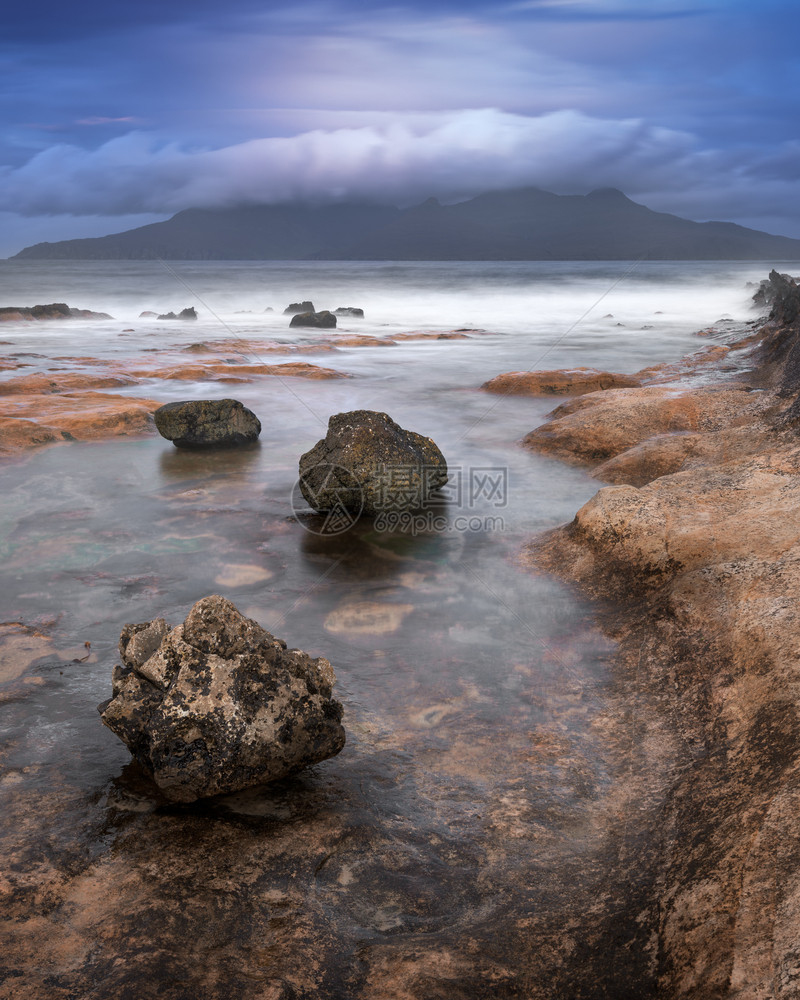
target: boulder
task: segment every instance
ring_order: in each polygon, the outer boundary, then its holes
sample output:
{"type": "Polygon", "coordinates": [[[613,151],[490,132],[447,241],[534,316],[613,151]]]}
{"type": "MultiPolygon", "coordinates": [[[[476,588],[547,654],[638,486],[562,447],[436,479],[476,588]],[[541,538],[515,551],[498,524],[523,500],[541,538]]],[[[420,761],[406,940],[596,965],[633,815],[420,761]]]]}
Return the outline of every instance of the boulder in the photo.
{"type": "Polygon", "coordinates": [[[145,310],[139,314],[139,318],[157,318],[158,314],[156,312],[149,310],[145,310]]]}
{"type": "Polygon", "coordinates": [[[358,318],[364,318],[364,311],[362,308],[354,307],[337,307],[334,311],[337,316],[342,316],[358,318]]]}
{"type": "Polygon", "coordinates": [[[290,323],[290,327],[336,328],[337,323],[336,316],[328,310],[317,312],[310,311],[295,314],[290,323]]]}
{"type": "Polygon", "coordinates": [[[302,302],[292,303],[284,310],[284,315],[288,315],[311,312],[311,313],[315,312],[313,302],[307,300],[302,302]]]}
{"type": "Polygon", "coordinates": [[[186,307],[178,315],[171,311],[164,314],[159,314],[157,318],[160,320],[196,320],[198,317],[194,307],[186,307]]]}
{"type": "Polygon", "coordinates": [[[244,444],[257,440],[261,430],[260,422],[253,412],[236,399],[200,400],[178,401],[161,406],[153,413],[156,427],[160,434],[178,447],[230,446],[244,444]]]}
{"type": "Polygon", "coordinates": [[[320,512],[344,510],[357,516],[362,513],[373,515],[386,511],[418,510],[430,501],[432,492],[446,485],[448,476],[447,465],[443,455],[432,439],[402,428],[385,413],[366,410],[355,410],[330,417],[326,437],[301,457],[299,465],[299,485],[303,496],[312,508],[320,512]]]}
{"type": "Polygon", "coordinates": [[[125,625],[118,644],[122,663],[113,669],[111,699],[98,706],[103,722],[123,741],[137,760],[152,774],[162,793],[171,801],[188,802],[271,782],[338,754],[345,743],[341,704],[331,697],[335,676],[330,663],[323,657],[313,659],[301,650],[292,650],[253,620],[244,617],[230,601],[214,594],[194,604],[183,624],[172,628],[161,618],[146,623],[125,625]]]}

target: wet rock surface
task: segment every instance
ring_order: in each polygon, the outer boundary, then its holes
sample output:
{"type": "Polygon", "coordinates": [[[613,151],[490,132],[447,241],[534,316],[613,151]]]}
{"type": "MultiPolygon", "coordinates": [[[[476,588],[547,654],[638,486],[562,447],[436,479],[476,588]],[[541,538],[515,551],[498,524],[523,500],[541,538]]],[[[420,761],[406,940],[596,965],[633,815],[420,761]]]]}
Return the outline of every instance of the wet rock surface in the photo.
{"type": "Polygon", "coordinates": [[[257,440],[261,431],[261,423],[254,413],[235,398],[218,400],[194,400],[173,402],[160,407],[154,413],[155,425],[162,437],[173,442],[176,447],[186,448],[203,447],[227,447],[251,443],[257,440]]]}
{"type": "Polygon", "coordinates": [[[161,792],[171,801],[186,802],[268,783],[336,755],[345,744],[341,704],[331,697],[335,676],[329,661],[294,650],[242,614],[225,598],[213,595],[195,603],[183,624],[170,629],[162,618],[124,628],[119,646],[122,665],[114,669],[112,699],[100,706],[103,721],[128,747],[136,759],[152,774],[161,792]]]}
{"type": "Polygon", "coordinates": [[[642,380],[636,376],[602,371],[591,368],[578,368],[570,370],[515,372],[503,373],[492,378],[480,387],[486,391],[506,395],[580,395],[586,393],[614,388],[627,388],[639,386],[642,380]]]}
{"type": "Polygon", "coordinates": [[[800,934],[800,850],[795,828],[800,796],[800,663],[795,640],[800,624],[795,594],[800,587],[800,449],[797,443],[793,367],[800,340],[800,287],[774,272],[763,300],[773,303],[770,317],[750,351],[750,384],[732,393],[729,387],[683,388],[677,401],[658,400],[646,389],[584,397],[582,410],[555,414],[542,433],[529,434],[526,443],[537,448],[557,439],[559,453],[590,464],[613,454],[594,474],[624,484],[601,489],[568,524],[531,543],[524,558],[529,567],[566,577],[603,602],[614,601],[614,611],[603,617],[609,636],[619,643],[616,664],[622,701],[649,700],[673,734],[668,760],[642,743],[644,756],[662,768],[662,803],[649,833],[657,849],[632,861],[639,871],[645,863],[653,876],[638,918],[652,933],[650,988],[659,996],[698,1000],[792,998],[800,994],[796,943],[800,934]],[[619,427],[626,422],[639,424],[634,438],[622,440],[619,427]]]}
{"type": "Polygon", "coordinates": [[[299,484],[303,497],[316,511],[325,512],[341,508],[357,516],[362,513],[372,515],[385,510],[417,510],[430,500],[432,493],[447,483],[447,465],[443,455],[432,439],[402,428],[386,414],[378,411],[355,410],[330,417],[326,436],[299,459],[299,484]]]}

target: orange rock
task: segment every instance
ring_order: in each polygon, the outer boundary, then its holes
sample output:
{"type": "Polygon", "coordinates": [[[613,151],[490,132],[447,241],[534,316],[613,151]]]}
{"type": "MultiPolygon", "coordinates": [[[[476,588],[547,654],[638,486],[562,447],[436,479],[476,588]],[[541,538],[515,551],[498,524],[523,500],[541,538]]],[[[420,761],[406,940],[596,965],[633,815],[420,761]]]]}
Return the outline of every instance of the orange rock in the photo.
{"type": "Polygon", "coordinates": [[[484,390],[505,395],[577,395],[615,388],[627,388],[641,386],[641,379],[637,376],[614,373],[586,367],[580,367],[573,369],[525,372],[508,372],[496,376],[481,386],[484,390]]]}
{"type": "Polygon", "coordinates": [[[55,371],[46,373],[32,373],[13,377],[0,383],[0,395],[18,395],[26,394],[39,395],[89,389],[93,390],[128,386],[138,384],[139,380],[131,376],[118,374],[110,375],[95,375],[62,371],[55,371]]]}
{"type": "Polygon", "coordinates": [[[8,452],[17,451],[24,448],[68,440],[88,440],[155,433],[151,415],[160,403],[155,401],[94,392],[44,396],[8,397],[0,408],[0,450],[8,452]]]}
{"type": "Polygon", "coordinates": [[[331,342],[331,346],[342,347],[368,347],[397,346],[395,340],[387,338],[382,338],[366,335],[353,335],[343,334],[331,342]]]}
{"type": "Polygon", "coordinates": [[[593,469],[591,476],[608,483],[642,486],[660,477],[713,462],[721,463],[737,458],[756,453],[764,447],[764,435],[755,433],[752,427],[745,426],[705,433],[676,432],[656,435],[624,451],[593,469]]]}
{"type": "Polygon", "coordinates": [[[704,348],[675,362],[667,362],[650,366],[637,372],[634,377],[641,383],[647,383],[651,384],[677,380],[693,373],[707,365],[714,364],[724,358],[732,348],[725,345],[714,344],[704,348]]]}
{"type": "Polygon", "coordinates": [[[691,390],[666,386],[648,386],[636,389],[619,389],[585,395],[560,406],[550,414],[551,420],[528,434],[522,442],[526,447],[586,463],[600,463],[622,453],[648,439],[667,432],[691,432],[716,430],[748,419],[764,403],[760,393],[752,393],[740,385],[722,386],[691,390]]]}
{"type": "Polygon", "coordinates": [[[134,368],[132,374],[138,378],[158,378],[168,380],[193,381],[213,381],[234,383],[251,382],[262,376],[303,377],[313,379],[331,379],[352,377],[345,373],[299,361],[274,365],[260,364],[228,364],[216,362],[190,364],[164,368],[134,368]]]}

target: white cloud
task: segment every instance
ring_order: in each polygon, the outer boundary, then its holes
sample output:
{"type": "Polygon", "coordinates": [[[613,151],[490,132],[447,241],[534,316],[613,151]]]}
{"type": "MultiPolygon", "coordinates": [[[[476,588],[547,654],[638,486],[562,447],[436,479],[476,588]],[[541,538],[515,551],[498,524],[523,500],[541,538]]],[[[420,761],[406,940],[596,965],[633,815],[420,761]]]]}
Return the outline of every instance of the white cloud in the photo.
{"type": "Polygon", "coordinates": [[[606,120],[568,110],[532,117],[483,109],[421,116],[397,116],[382,125],[310,131],[295,136],[256,139],[217,149],[186,149],[174,143],[160,144],[148,134],[135,131],[92,150],[65,145],[53,146],[20,167],[0,169],[0,210],[25,214],[121,215],[135,213],[170,214],[188,207],[212,207],[246,203],[364,198],[408,204],[432,195],[450,201],[493,189],[532,185],[562,193],[579,193],[603,186],[616,186],[644,203],[693,218],[746,219],[781,218],[780,231],[800,233],[800,220],[786,208],[800,202],[791,148],[783,158],[773,150],[769,158],[744,148],[736,153],[700,149],[695,139],[686,133],[655,127],[636,119],[606,120]]]}
{"type": "Polygon", "coordinates": [[[173,212],[183,208],[288,200],[366,197],[404,202],[431,195],[447,198],[466,196],[486,189],[530,184],[558,188],[614,184],[623,187],[646,170],[651,176],[687,153],[692,140],[681,133],[649,127],[636,120],[608,121],[565,110],[532,118],[484,108],[407,120],[399,116],[384,126],[309,131],[295,136],[257,139],[213,150],[186,150],[175,144],[158,145],[154,137],[135,131],[92,150],[62,144],[48,148],[20,167],[1,169],[0,208],[36,215],[42,213],[105,214],[139,212],[173,212]]]}

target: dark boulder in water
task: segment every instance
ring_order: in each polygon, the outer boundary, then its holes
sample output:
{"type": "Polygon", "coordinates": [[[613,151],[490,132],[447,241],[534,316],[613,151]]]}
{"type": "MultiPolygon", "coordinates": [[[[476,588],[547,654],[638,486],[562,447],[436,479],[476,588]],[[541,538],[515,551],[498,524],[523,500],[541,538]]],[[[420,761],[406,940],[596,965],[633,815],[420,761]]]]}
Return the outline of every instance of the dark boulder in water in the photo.
{"type": "Polygon", "coordinates": [[[336,316],[343,316],[355,318],[364,318],[364,311],[362,308],[354,307],[339,307],[334,310],[336,316]]]}
{"type": "Polygon", "coordinates": [[[173,442],[174,446],[187,448],[217,446],[235,446],[256,441],[261,431],[261,425],[257,416],[237,399],[193,400],[172,402],[158,408],[154,414],[156,427],[162,437],[173,442]]]}
{"type": "Polygon", "coordinates": [[[432,439],[401,427],[385,413],[366,410],[357,410],[334,415],[330,418],[326,437],[301,457],[299,465],[299,484],[303,497],[319,513],[341,509],[357,516],[362,513],[372,515],[388,511],[418,510],[430,501],[432,493],[446,484],[448,476],[447,464],[441,452],[432,439]]]}
{"type": "Polygon", "coordinates": [[[337,324],[336,316],[328,310],[317,312],[308,312],[298,313],[294,315],[290,323],[290,327],[334,328],[337,324]]]}
{"type": "Polygon", "coordinates": [[[300,313],[315,312],[313,302],[307,300],[301,302],[291,303],[284,311],[284,315],[290,315],[300,313]]]}
{"type": "Polygon", "coordinates": [[[153,776],[162,793],[172,801],[187,802],[271,782],[338,754],[345,742],[341,704],[331,697],[336,675],[327,659],[293,649],[238,611],[231,602],[215,594],[196,602],[182,625],[170,628],[163,619],[123,627],[119,647],[122,664],[113,669],[112,698],[99,706],[103,722],[124,742],[134,756],[153,776]]]}

